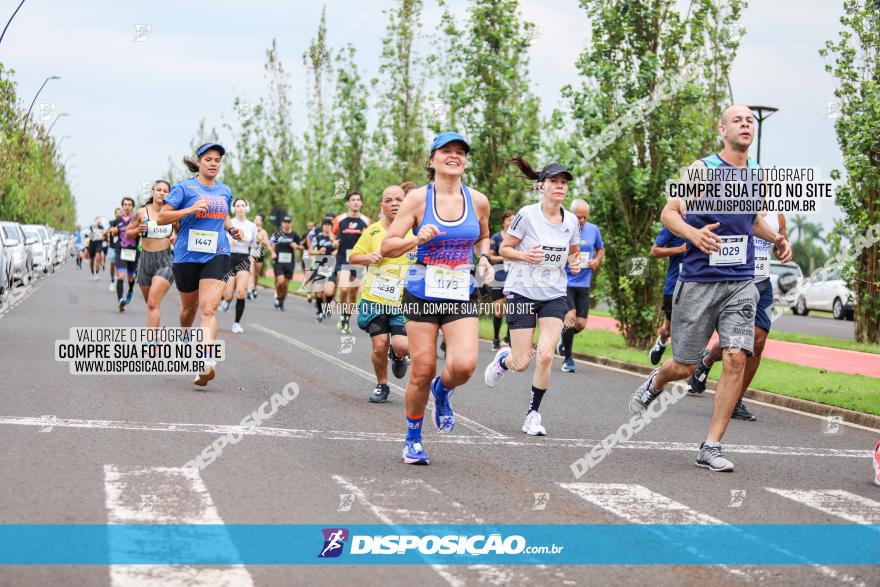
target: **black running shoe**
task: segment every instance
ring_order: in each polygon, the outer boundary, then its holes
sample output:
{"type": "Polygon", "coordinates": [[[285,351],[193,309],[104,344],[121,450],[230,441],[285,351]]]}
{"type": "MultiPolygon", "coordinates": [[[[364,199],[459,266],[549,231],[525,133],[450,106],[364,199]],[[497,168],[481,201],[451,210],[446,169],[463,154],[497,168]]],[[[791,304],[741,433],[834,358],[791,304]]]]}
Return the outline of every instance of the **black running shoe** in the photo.
{"type": "Polygon", "coordinates": [[[368,400],[371,403],[385,403],[390,393],[390,387],[386,384],[377,384],[371,395],[368,400]]]}
{"type": "Polygon", "coordinates": [[[735,407],[731,417],[735,419],[747,421],[756,421],[756,416],[752,413],[746,408],[741,400],[735,404],[735,407]]]}
{"type": "Polygon", "coordinates": [[[706,388],[706,384],[711,367],[707,367],[704,362],[709,353],[708,350],[703,353],[702,358],[696,370],[693,372],[688,381],[689,389],[689,394],[700,394],[704,392],[706,388]]]}
{"type": "Polygon", "coordinates": [[[500,339],[494,337],[492,345],[492,351],[496,351],[500,349],[500,339]]]}
{"type": "Polygon", "coordinates": [[[666,349],[666,345],[661,344],[659,336],[654,345],[650,351],[649,356],[650,361],[652,365],[658,365],[666,349]]]}
{"type": "Polygon", "coordinates": [[[391,361],[392,365],[391,369],[394,376],[398,379],[402,379],[406,374],[408,366],[408,361],[407,357],[397,358],[391,346],[389,346],[389,358],[391,361]]]}

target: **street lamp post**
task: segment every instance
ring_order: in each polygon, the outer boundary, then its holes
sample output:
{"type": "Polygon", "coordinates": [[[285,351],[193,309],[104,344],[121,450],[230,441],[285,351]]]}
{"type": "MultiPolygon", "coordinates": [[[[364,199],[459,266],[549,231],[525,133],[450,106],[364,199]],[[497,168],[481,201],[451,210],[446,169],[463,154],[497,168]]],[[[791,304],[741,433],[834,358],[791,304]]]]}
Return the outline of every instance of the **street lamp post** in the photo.
{"type": "Polygon", "coordinates": [[[0,36],[0,44],[4,36],[12,21],[24,3],[25,0],[22,0],[6,24],[0,36]]]}
{"type": "Polygon", "coordinates": [[[23,135],[25,135],[27,126],[32,109],[38,97],[47,83],[51,80],[57,80],[62,79],[58,76],[53,76],[47,77],[35,95],[31,103],[25,118],[25,122],[23,130],[23,135]]]}
{"type": "Polygon", "coordinates": [[[761,160],[761,143],[763,122],[779,109],[771,106],[763,106],[757,105],[755,106],[748,106],[755,114],[758,124],[758,139],[757,162],[760,166],[761,160]]]}
{"type": "Polygon", "coordinates": [[[70,115],[67,113],[60,113],[60,114],[56,116],[56,118],[50,126],[48,130],[46,132],[47,135],[51,133],[52,129],[61,117],[66,117],[70,115]]]}

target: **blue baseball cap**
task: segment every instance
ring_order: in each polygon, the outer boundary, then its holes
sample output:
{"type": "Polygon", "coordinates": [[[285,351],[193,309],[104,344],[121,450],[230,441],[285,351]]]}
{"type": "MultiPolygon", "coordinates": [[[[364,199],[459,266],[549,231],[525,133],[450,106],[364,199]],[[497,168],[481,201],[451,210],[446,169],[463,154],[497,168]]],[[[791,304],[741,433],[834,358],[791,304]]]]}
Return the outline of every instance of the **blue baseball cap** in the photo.
{"type": "Polygon", "coordinates": [[[215,149],[219,151],[222,157],[226,152],[224,147],[217,143],[208,143],[201,146],[197,151],[197,156],[200,157],[206,152],[211,149],[215,149]]]}
{"type": "Polygon", "coordinates": [[[466,153],[469,153],[470,147],[465,138],[459,133],[451,131],[447,131],[440,134],[435,137],[430,148],[432,153],[438,149],[446,145],[451,142],[457,141],[463,143],[466,153]]]}

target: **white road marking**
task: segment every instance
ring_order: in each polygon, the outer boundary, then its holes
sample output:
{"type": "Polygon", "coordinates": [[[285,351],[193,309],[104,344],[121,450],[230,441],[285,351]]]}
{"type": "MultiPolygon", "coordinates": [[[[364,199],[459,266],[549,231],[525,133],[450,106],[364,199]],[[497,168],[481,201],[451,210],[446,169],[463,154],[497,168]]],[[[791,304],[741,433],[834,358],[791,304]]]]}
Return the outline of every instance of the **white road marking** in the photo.
{"type": "Polygon", "coordinates": [[[19,286],[13,289],[7,302],[0,310],[0,318],[4,317],[12,309],[23,302],[46,283],[47,279],[43,278],[26,288],[19,286]],[[18,297],[16,299],[16,290],[25,290],[19,293],[18,297]]]}
{"type": "MultiPolygon", "coordinates": [[[[585,500],[631,523],[638,524],[725,524],[719,519],[698,511],[638,484],[574,483],[559,483],[559,485],[585,500]]],[[[815,570],[826,577],[845,583],[861,586],[866,585],[856,578],[845,574],[825,565],[809,564],[815,570]]],[[[750,581],[754,578],[763,583],[769,576],[764,569],[750,568],[746,571],[726,565],[713,565],[723,569],[732,574],[750,581]]],[[[775,545],[767,546],[789,556],[797,555],[775,545]]],[[[743,532],[744,537],[749,538],[748,533],[743,532]]],[[[669,540],[669,536],[663,535],[663,539],[669,540]]]]}
{"type": "MultiPolygon", "coordinates": [[[[156,467],[134,468],[105,465],[104,470],[108,524],[224,524],[202,480],[198,475],[190,479],[178,468],[162,468],[156,467]]],[[[251,576],[242,564],[221,566],[159,565],[110,565],[111,585],[122,587],[163,586],[185,587],[212,586],[234,587],[254,585],[251,576]]],[[[124,554],[118,550],[120,546],[111,542],[109,546],[111,554],[124,554]]],[[[234,548],[231,543],[216,545],[224,553],[234,548]]]]}
{"type": "MultiPolygon", "coordinates": [[[[220,434],[235,433],[258,436],[346,441],[385,442],[402,444],[402,436],[398,433],[297,429],[266,427],[243,428],[239,425],[116,421],[112,420],[91,420],[58,418],[52,423],[55,428],[81,428],[88,429],[220,434]]],[[[434,434],[429,438],[432,444],[454,444],[478,446],[502,446],[531,447],[540,450],[548,450],[556,448],[590,448],[599,443],[601,439],[561,439],[544,437],[540,439],[525,438],[521,440],[507,437],[500,438],[477,435],[446,435],[434,434]]],[[[727,453],[760,454],[784,457],[872,458],[873,454],[871,450],[724,444],[727,453]]],[[[627,441],[616,445],[615,449],[652,450],[694,452],[697,448],[694,443],[681,442],[627,441]]],[[[46,423],[42,417],[8,417],[0,417],[0,425],[42,426],[46,423]]]]}
{"type": "Polygon", "coordinates": [[[766,487],[766,490],[796,502],[801,503],[822,512],[857,524],[872,525],[880,524],[880,502],[872,500],[844,490],[790,490],[766,487]]]}
{"type": "MultiPolygon", "coordinates": [[[[445,497],[438,489],[421,479],[402,479],[390,485],[385,481],[368,478],[352,479],[333,474],[333,479],[346,491],[355,495],[357,503],[365,506],[383,523],[394,526],[433,524],[486,524],[484,519],[470,512],[460,503],[445,497]],[[412,504],[424,504],[426,494],[432,494],[442,504],[444,509],[421,510],[401,508],[412,504]]],[[[500,586],[526,584],[530,578],[515,566],[505,566],[479,564],[465,566],[478,575],[476,583],[500,586]]],[[[433,564],[432,568],[451,585],[464,586],[468,584],[467,577],[462,576],[461,567],[433,564]]],[[[565,579],[559,572],[556,578],[565,579]]]]}
{"type": "MultiPolygon", "coordinates": [[[[303,342],[258,324],[249,323],[249,327],[256,329],[332,363],[371,382],[375,382],[375,374],[371,373],[303,342]]],[[[506,438],[504,435],[456,412],[456,422],[472,430],[482,436],[494,438],[506,438]]],[[[403,397],[404,389],[393,383],[389,382],[389,386],[396,395],[403,397]]],[[[433,405],[432,399],[428,404],[433,405]]]]}

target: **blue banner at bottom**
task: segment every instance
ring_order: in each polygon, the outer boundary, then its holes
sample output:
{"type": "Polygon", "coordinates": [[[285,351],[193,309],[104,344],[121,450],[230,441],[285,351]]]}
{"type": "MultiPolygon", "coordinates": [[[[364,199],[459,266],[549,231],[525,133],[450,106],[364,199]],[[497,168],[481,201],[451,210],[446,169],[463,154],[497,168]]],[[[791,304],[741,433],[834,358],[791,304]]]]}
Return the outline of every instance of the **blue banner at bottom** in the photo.
{"type": "Polygon", "coordinates": [[[643,564],[707,565],[720,564],[765,565],[798,565],[813,564],[880,565],[880,525],[442,525],[393,526],[381,525],[143,525],[0,525],[0,565],[95,565],[118,564],[189,565],[395,564],[572,564],[595,565],[643,564]]]}

